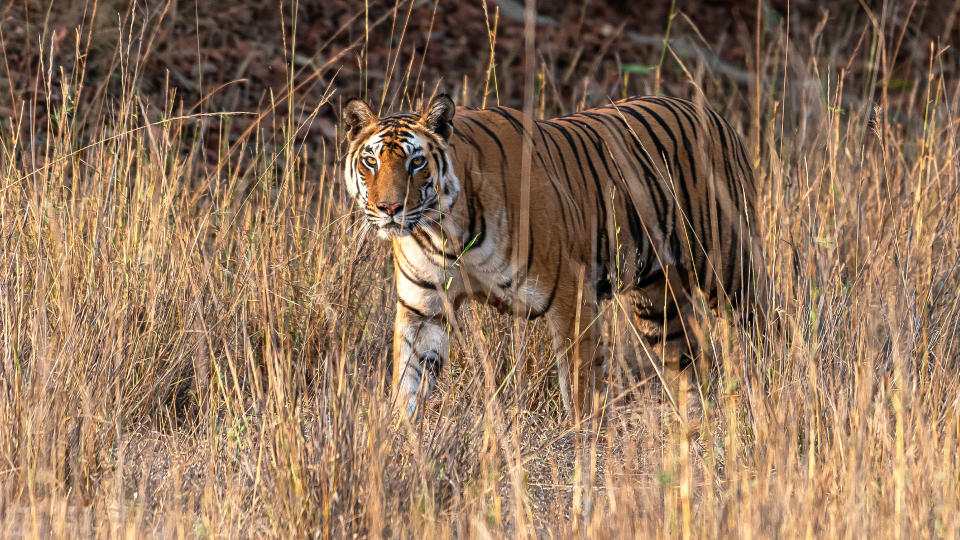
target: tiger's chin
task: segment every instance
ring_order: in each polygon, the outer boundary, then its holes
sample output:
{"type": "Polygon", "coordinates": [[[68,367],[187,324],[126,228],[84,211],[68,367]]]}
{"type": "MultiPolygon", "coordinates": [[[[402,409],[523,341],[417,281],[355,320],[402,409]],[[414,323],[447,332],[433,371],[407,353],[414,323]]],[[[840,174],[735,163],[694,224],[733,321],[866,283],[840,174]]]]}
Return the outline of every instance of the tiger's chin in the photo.
{"type": "Polygon", "coordinates": [[[411,224],[403,225],[391,222],[389,223],[377,226],[377,235],[380,239],[387,240],[394,238],[407,236],[410,235],[417,224],[411,224]]]}

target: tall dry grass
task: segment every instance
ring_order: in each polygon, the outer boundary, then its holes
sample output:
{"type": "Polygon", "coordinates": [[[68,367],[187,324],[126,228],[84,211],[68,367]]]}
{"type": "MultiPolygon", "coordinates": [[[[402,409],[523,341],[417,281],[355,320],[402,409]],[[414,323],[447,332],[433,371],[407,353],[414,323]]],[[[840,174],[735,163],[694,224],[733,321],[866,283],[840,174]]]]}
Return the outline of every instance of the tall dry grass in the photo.
{"type": "MultiPolygon", "coordinates": [[[[610,308],[612,391],[625,397],[609,404],[601,421],[570,426],[561,411],[542,323],[515,324],[479,307],[464,308],[452,328],[457,346],[423,422],[408,427],[393,420],[386,385],[394,295],[388,249],[356,235],[356,218],[343,198],[333,139],[326,148],[304,143],[303,131],[314,116],[287,115],[283,125],[260,123],[233,142],[223,135],[233,123],[273,107],[293,107],[297,97],[292,59],[288,92],[258,111],[186,110],[170,92],[160,108],[139,97],[137,59],[151,36],[132,16],[117,46],[112,88],[99,109],[74,106],[97,87],[81,78],[82,62],[61,67],[47,49],[38,59],[37,84],[47,88],[45,101],[25,103],[0,126],[0,532],[4,536],[360,536],[863,537],[960,537],[960,361],[960,172],[957,87],[946,75],[957,53],[931,48],[926,74],[898,103],[886,97],[887,63],[897,44],[876,27],[863,30],[874,72],[849,85],[842,61],[823,52],[821,32],[795,44],[784,27],[743,40],[752,50],[754,82],[749,91],[731,90],[699,61],[677,58],[680,82],[663,90],[712,101],[748,137],[763,190],[760,216],[781,330],[742,328],[723,313],[706,339],[716,367],[701,372],[703,407],[677,410],[663,404],[656,381],[624,377],[635,357],[616,310],[610,308]]],[[[538,110],[574,106],[539,92],[538,110]]],[[[541,68],[535,80],[549,82],[555,74],[541,68]]],[[[642,91],[654,81],[633,81],[642,91]]]]}

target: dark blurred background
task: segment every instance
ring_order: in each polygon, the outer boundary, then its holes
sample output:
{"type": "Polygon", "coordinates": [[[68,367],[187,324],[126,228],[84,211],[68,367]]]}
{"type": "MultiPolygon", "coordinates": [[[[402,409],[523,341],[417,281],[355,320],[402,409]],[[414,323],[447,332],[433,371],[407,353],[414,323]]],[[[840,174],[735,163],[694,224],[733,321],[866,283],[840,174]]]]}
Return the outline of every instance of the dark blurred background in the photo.
{"type": "MultiPolygon", "coordinates": [[[[350,0],[255,1],[251,0],[93,1],[21,1],[7,1],[0,10],[0,37],[3,47],[0,69],[0,116],[10,130],[14,119],[29,111],[35,133],[44,131],[47,105],[57,106],[63,98],[58,82],[63,78],[84,89],[74,96],[78,121],[90,122],[109,114],[111,100],[125,91],[139,95],[147,110],[161,111],[168,103],[178,112],[259,111],[263,116],[235,117],[225,135],[234,140],[253,124],[278,126],[292,113],[302,125],[302,140],[335,140],[338,105],[348,97],[363,95],[388,109],[404,108],[439,87],[464,104],[481,105],[487,87],[487,100],[518,107],[522,102],[524,74],[523,1],[514,0],[457,2],[350,0]],[[491,30],[496,24],[495,69],[487,86],[491,30]],[[291,83],[296,88],[291,107],[284,98],[291,83]],[[73,68],[79,56],[83,67],[73,68]]],[[[814,56],[828,59],[828,65],[804,66],[786,77],[815,80],[825,95],[842,72],[845,96],[855,101],[870,100],[886,86],[892,104],[899,94],[914,92],[930,68],[931,53],[958,42],[960,35],[960,2],[943,0],[846,2],[714,0],[667,2],[595,0],[583,2],[539,2],[536,11],[536,82],[544,114],[552,114],[627,94],[658,92],[691,95],[685,70],[703,75],[705,96],[725,107],[749,108],[749,88],[756,83],[777,85],[782,73],[755,74],[766,54],[783,54],[783,35],[790,35],[788,51],[800,61],[814,56]],[[662,38],[668,27],[672,52],[663,56],[662,38]],[[878,50],[896,51],[893,58],[883,57],[878,50]],[[662,65],[660,87],[656,82],[657,65],[662,65]]],[[[955,51],[932,68],[955,81],[958,68],[955,51]]],[[[210,145],[215,148],[221,133],[211,133],[210,145]]]]}

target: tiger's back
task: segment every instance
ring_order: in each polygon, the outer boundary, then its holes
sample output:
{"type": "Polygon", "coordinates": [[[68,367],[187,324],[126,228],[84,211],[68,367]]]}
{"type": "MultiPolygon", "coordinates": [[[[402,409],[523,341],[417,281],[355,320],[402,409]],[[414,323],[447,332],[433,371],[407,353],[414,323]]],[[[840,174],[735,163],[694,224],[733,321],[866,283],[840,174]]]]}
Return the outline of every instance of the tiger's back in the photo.
{"type": "MultiPolygon", "coordinates": [[[[500,231],[499,241],[508,252],[525,233],[516,228],[529,203],[529,270],[542,277],[561,272],[570,264],[587,265],[595,294],[602,299],[615,290],[644,287],[662,268],[673,267],[684,274],[681,279],[702,289],[710,299],[728,299],[735,303],[750,289],[750,263],[759,253],[751,227],[755,209],[756,188],[753,173],[739,137],[718,114],[681,99],[640,97],[552,119],[525,123],[521,112],[501,107],[484,110],[464,110],[455,117],[450,148],[464,186],[471,215],[501,213],[497,219],[514,227],[500,231]],[[529,152],[529,197],[523,197],[524,152],[529,152]],[[484,181],[495,176],[500,182],[484,181]]],[[[466,237],[485,236],[482,220],[474,220],[478,227],[467,231],[466,237]]]]}

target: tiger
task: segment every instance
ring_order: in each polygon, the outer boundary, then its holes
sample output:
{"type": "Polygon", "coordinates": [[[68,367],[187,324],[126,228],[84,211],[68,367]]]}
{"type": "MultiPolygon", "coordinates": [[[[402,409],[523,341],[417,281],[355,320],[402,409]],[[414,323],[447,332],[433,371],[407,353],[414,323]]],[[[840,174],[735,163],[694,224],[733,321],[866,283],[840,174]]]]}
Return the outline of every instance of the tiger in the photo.
{"type": "Polygon", "coordinates": [[[517,316],[544,320],[550,334],[563,409],[572,418],[587,414],[604,383],[604,351],[598,315],[614,294],[625,300],[639,334],[664,363],[677,362],[695,347],[689,333],[695,291],[710,304],[751,305],[756,296],[761,254],[756,229],[757,188],[751,163],[741,138],[717,112],[681,98],[637,96],[551,119],[535,120],[510,107],[457,108],[449,95],[439,94],[418,111],[379,115],[364,100],[353,98],[341,107],[347,149],[342,166],[346,190],[370,229],[391,242],[397,299],[393,339],[392,390],[398,405],[410,419],[419,417],[450,354],[448,318],[468,298],[517,316]]]}

